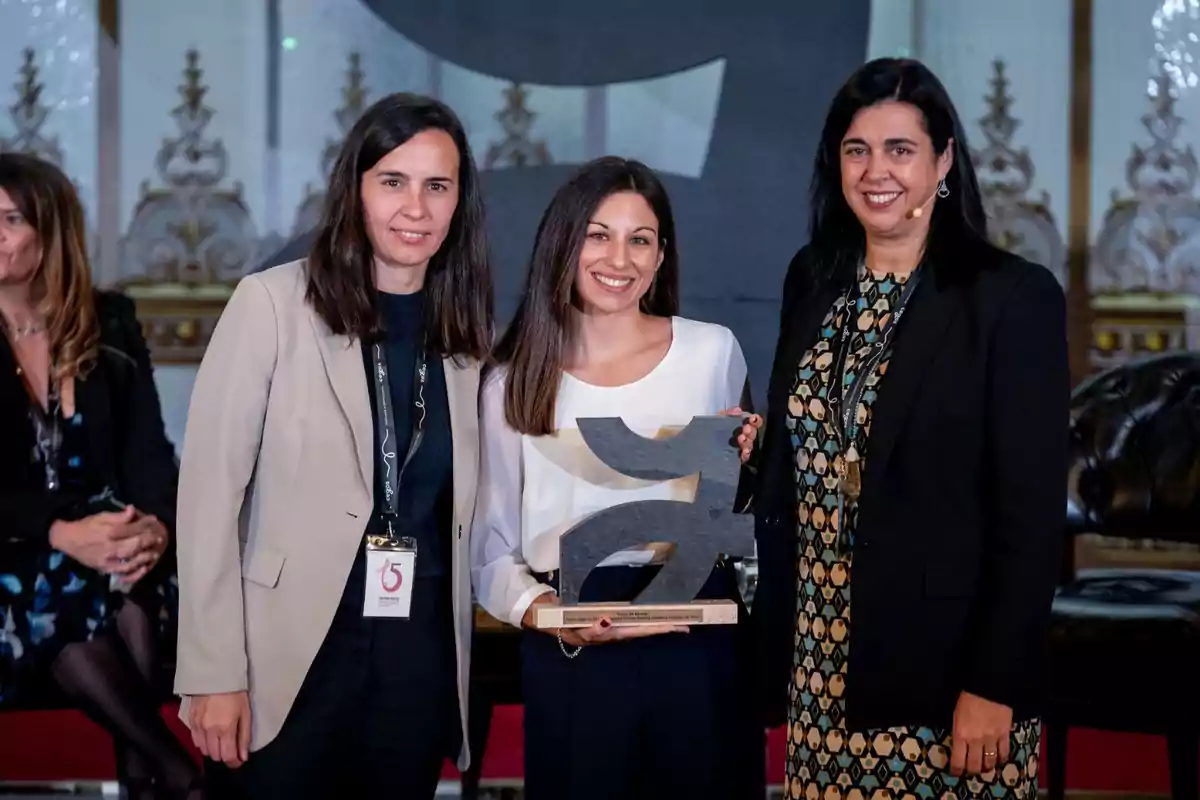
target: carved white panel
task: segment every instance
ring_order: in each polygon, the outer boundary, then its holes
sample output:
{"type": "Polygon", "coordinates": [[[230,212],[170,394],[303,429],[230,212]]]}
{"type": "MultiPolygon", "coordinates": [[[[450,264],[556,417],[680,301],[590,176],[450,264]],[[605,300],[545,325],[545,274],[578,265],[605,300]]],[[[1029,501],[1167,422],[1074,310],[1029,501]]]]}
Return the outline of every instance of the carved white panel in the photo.
{"type": "Polygon", "coordinates": [[[1051,270],[1064,288],[1067,284],[1066,247],[1050,209],[1051,199],[1044,189],[1040,197],[1030,196],[1036,172],[1029,149],[1015,143],[1015,137],[1022,124],[1012,113],[1014,99],[1010,93],[1004,61],[996,60],[991,91],[986,97],[989,112],[977,121],[983,136],[979,147],[971,151],[988,217],[988,235],[997,245],[1051,270]]]}
{"type": "Polygon", "coordinates": [[[143,182],[131,224],[121,243],[121,267],[124,279],[135,282],[183,285],[231,284],[256,265],[261,253],[254,222],[243,199],[240,180],[226,186],[229,169],[229,154],[222,139],[210,136],[208,129],[217,112],[205,102],[208,88],[202,81],[199,53],[189,50],[179,92],[179,100],[170,113],[177,127],[177,135],[165,138],[151,162],[157,179],[143,182]]]}
{"type": "Polygon", "coordinates": [[[39,134],[56,143],[61,155],[60,164],[77,186],[90,223],[95,220],[97,131],[96,118],[96,44],[98,32],[94,0],[0,0],[0,139],[13,138],[19,133],[8,111],[18,100],[18,84],[27,48],[33,51],[40,93],[38,101],[46,110],[46,118],[39,134]]]}
{"type": "Polygon", "coordinates": [[[1144,292],[1200,294],[1200,198],[1196,197],[1200,167],[1192,146],[1180,140],[1184,121],[1175,111],[1179,90],[1162,64],[1149,91],[1148,110],[1141,116],[1145,130],[1141,143],[1135,143],[1126,164],[1126,193],[1114,191],[1095,246],[1088,274],[1093,292],[1144,292]]]}
{"type": "MultiPolygon", "coordinates": [[[[512,83],[503,76],[489,76],[446,62],[442,69],[442,99],[454,109],[464,124],[472,150],[480,166],[484,166],[486,153],[492,145],[503,141],[507,136],[501,116],[510,102],[506,94],[512,83]]],[[[580,163],[586,160],[586,90],[581,87],[555,87],[527,84],[523,87],[527,95],[524,106],[535,115],[528,132],[530,140],[544,141],[551,163],[580,163]]]]}
{"type": "MultiPolygon", "coordinates": [[[[1026,148],[1037,170],[1029,188],[1031,197],[1049,196],[1049,211],[1063,240],[1067,237],[1069,150],[1071,3],[1040,0],[917,0],[918,17],[914,34],[914,56],[924,61],[943,82],[967,129],[968,141],[973,148],[985,148],[987,141],[978,121],[989,113],[987,90],[996,57],[1004,60],[1021,121],[1019,147],[1026,148]]],[[[1097,57],[1103,57],[1103,49],[1096,47],[1097,57]]]]}
{"type": "Polygon", "coordinates": [[[364,107],[392,92],[408,91],[426,94],[434,90],[431,79],[432,60],[427,53],[384,24],[359,0],[279,0],[281,37],[279,44],[280,72],[278,111],[280,118],[280,200],[285,233],[291,233],[297,225],[314,218],[313,193],[323,193],[326,181],[322,156],[330,141],[341,142],[345,129],[338,118],[347,85],[348,59],[357,53],[365,92],[364,107]]]}
{"type": "Polygon", "coordinates": [[[168,112],[179,103],[180,69],[187,51],[194,49],[202,54],[208,105],[216,111],[207,129],[208,135],[225,143],[229,177],[243,184],[243,200],[256,219],[262,216],[265,204],[266,128],[267,117],[266,22],[265,3],[242,0],[121,0],[120,17],[120,106],[121,230],[128,230],[144,181],[158,179],[153,159],[165,137],[178,136],[178,129],[168,112]]]}

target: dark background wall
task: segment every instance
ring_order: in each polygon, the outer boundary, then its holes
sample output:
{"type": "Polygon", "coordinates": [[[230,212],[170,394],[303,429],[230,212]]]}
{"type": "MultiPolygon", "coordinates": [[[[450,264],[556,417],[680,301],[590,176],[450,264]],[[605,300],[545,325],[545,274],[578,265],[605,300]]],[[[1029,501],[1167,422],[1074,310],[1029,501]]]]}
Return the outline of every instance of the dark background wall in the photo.
{"type": "MultiPolygon", "coordinates": [[[[664,175],[675,208],[682,261],[683,315],[730,326],[745,350],[756,400],[762,403],[777,330],[782,281],[788,261],[806,238],[810,169],[827,106],[839,86],[865,58],[870,0],[747,0],[609,0],[601,5],[574,0],[437,0],[436,4],[401,0],[363,0],[381,20],[418,45],[462,67],[509,80],[552,86],[591,86],[661,77],[724,58],[724,79],[707,157],[700,178],[664,175]]],[[[575,164],[486,171],[482,175],[496,276],[498,310],[503,324],[516,306],[537,222],[553,192],[575,168],[575,164]]],[[[302,256],[307,243],[298,240],[269,262],[274,265],[302,256]]]]}

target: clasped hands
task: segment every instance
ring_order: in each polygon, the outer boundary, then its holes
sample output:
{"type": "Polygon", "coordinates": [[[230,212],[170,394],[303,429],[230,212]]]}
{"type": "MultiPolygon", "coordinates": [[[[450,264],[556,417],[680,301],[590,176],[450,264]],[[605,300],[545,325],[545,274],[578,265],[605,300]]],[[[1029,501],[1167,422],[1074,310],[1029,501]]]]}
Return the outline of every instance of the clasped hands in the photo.
{"type": "MultiPolygon", "coordinates": [[[[669,625],[614,626],[609,618],[602,618],[589,627],[574,629],[545,630],[546,633],[559,636],[564,644],[574,647],[584,646],[669,633],[685,633],[690,629],[686,626],[669,625]]],[[[759,414],[751,414],[744,422],[735,439],[741,461],[744,465],[750,459],[758,432],[764,422],[759,414]]],[[[536,629],[537,606],[543,604],[554,604],[558,602],[557,596],[550,591],[535,598],[522,618],[522,626],[529,629],[536,629]]],[[[739,416],[743,414],[739,406],[720,412],[724,416],[739,416]]]]}
{"type": "Polygon", "coordinates": [[[103,573],[118,575],[122,583],[132,585],[144,577],[158,562],[167,548],[169,534],[164,524],[155,516],[142,513],[131,505],[120,511],[97,513],[76,521],[55,521],[50,530],[50,546],[84,565],[103,573]]]}

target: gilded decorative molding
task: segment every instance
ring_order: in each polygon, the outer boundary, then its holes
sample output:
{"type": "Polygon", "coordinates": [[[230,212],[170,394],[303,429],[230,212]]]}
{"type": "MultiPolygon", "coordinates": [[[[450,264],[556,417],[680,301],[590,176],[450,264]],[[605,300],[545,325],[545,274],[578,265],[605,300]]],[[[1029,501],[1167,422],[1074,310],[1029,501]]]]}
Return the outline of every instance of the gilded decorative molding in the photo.
{"type": "Polygon", "coordinates": [[[14,85],[18,100],[8,109],[16,134],[7,138],[0,138],[0,151],[19,152],[36,156],[61,167],[64,159],[57,137],[46,136],[42,131],[51,109],[42,103],[43,84],[39,80],[34,49],[27,48],[23,52],[23,63],[19,70],[19,80],[14,85]]]}
{"type": "Polygon", "coordinates": [[[527,107],[528,91],[521,83],[514,83],[504,90],[505,106],[494,115],[506,134],[503,140],[490,144],[484,160],[484,168],[491,169],[505,165],[518,167],[546,165],[552,162],[545,141],[535,141],[530,138],[530,132],[537,115],[527,107]]]}
{"type": "Polygon", "coordinates": [[[1183,120],[1175,111],[1177,88],[1164,66],[1149,84],[1150,109],[1141,120],[1152,141],[1147,145],[1135,144],[1126,165],[1126,178],[1131,194],[1123,197],[1115,188],[1094,248],[1090,276],[1091,290],[1103,294],[1134,292],[1200,294],[1200,203],[1195,194],[1200,167],[1192,147],[1179,142],[1183,120]]]}
{"type": "Polygon", "coordinates": [[[200,359],[216,321],[237,280],[253,268],[262,249],[239,183],[228,189],[221,188],[227,176],[228,156],[222,141],[208,136],[206,130],[216,112],[204,103],[208,88],[203,84],[198,52],[188,51],[180,92],[181,102],[171,113],[179,135],[165,138],[153,161],[160,188],[145,180],[129,229],[120,242],[121,287],[136,300],[149,343],[157,361],[193,363],[200,359]]]}
{"type": "MultiPolygon", "coordinates": [[[[346,136],[365,110],[368,90],[364,83],[365,75],[361,68],[361,58],[359,52],[350,53],[346,84],[342,89],[342,105],[333,113],[341,135],[336,139],[328,139],[321,158],[321,168],[323,179],[327,182],[346,136]]],[[[319,189],[308,183],[305,188],[305,198],[298,209],[292,232],[293,237],[299,236],[313,229],[319,224],[326,195],[324,185],[319,189]]]]}
{"type": "Polygon", "coordinates": [[[1170,352],[1200,349],[1200,297],[1178,294],[1129,293],[1122,295],[1099,295],[1093,298],[1093,336],[1091,344],[1091,364],[1094,369],[1105,369],[1140,357],[1170,352]]]}
{"type": "Polygon", "coordinates": [[[986,142],[986,146],[971,153],[978,175],[985,208],[989,218],[989,235],[998,246],[1048,267],[1065,287],[1066,281],[1066,246],[1049,209],[1049,194],[1043,190],[1040,198],[1033,200],[1028,197],[1035,173],[1034,165],[1027,148],[1016,148],[1013,143],[1014,134],[1022,123],[1011,114],[1013,102],[1003,60],[993,61],[992,92],[985,96],[989,112],[978,120],[986,142]]]}

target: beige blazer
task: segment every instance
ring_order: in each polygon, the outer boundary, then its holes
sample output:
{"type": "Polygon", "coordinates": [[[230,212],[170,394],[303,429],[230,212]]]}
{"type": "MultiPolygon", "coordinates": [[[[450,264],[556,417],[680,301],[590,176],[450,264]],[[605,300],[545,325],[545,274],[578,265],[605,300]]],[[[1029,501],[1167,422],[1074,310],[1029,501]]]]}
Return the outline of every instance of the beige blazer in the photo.
{"type": "MultiPolygon", "coordinates": [[[[181,467],[177,523],[180,617],[175,691],[184,698],[180,714],[186,722],[190,696],[248,690],[252,709],[252,751],[276,738],[332,621],[373,509],[373,425],[366,374],[358,341],[332,334],[306,301],[303,260],[247,276],[238,285],[220,319],[200,367],[190,403],[181,467]]],[[[453,535],[452,576],[460,715],[464,743],[458,759],[459,769],[468,767],[467,718],[472,609],[468,553],[478,466],[478,364],[444,361],[453,443],[453,535]]]]}

